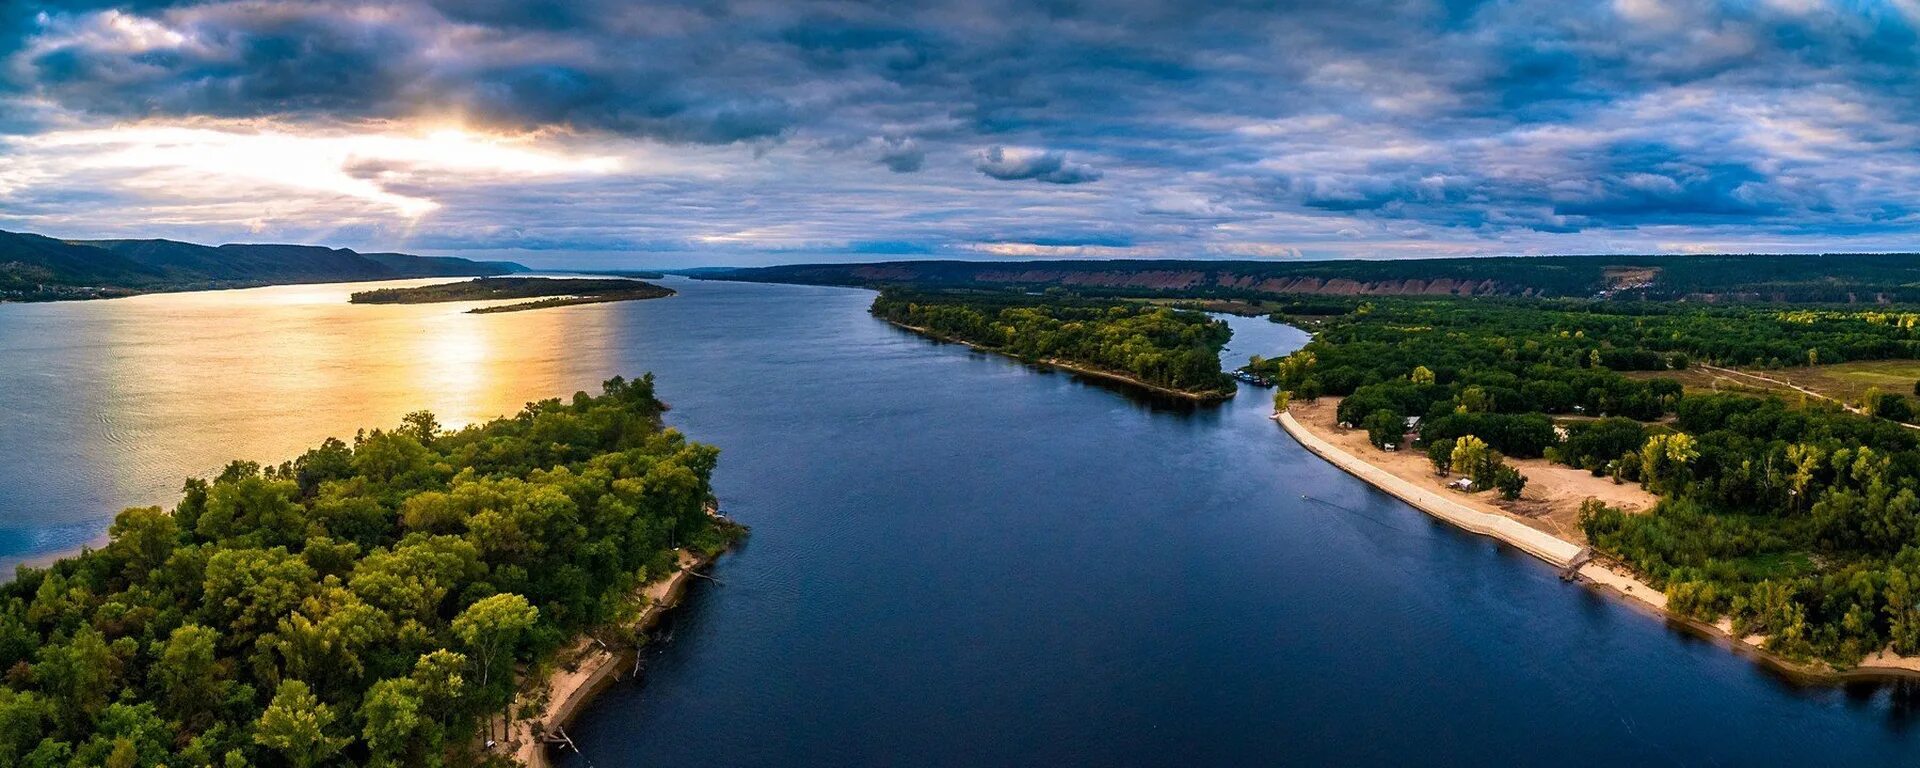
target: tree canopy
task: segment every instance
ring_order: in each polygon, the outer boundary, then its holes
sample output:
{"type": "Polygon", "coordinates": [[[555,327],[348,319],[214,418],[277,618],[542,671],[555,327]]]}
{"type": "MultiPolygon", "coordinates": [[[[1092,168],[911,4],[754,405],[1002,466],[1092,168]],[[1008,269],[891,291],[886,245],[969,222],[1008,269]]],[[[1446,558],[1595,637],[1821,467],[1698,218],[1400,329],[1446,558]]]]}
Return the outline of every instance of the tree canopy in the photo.
{"type": "Polygon", "coordinates": [[[1196,312],[1135,302],[1078,300],[1062,296],[1036,297],[1019,294],[957,293],[950,294],[883,291],[871,305],[874,316],[1029,360],[1059,359],[1125,375],[1150,385],[1204,395],[1231,393],[1236,388],[1232,378],[1221,371],[1218,354],[1232,334],[1227,325],[1196,312]]]}
{"type": "Polygon", "coordinates": [[[1340,420],[1382,427],[1390,414],[1424,416],[1420,436],[1437,467],[1473,476],[1475,486],[1517,496],[1526,479],[1487,456],[1544,457],[1626,482],[1639,482],[1662,499],[1653,510],[1632,514],[1592,502],[1581,519],[1590,542],[1666,592],[1672,610],[1702,619],[1730,618],[1740,634],[1765,633],[1773,650],[1795,658],[1823,658],[1845,665],[1886,647],[1907,655],[1920,651],[1920,432],[1895,422],[1913,417],[1904,393],[1871,393],[1865,415],[1816,400],[1802,405],[1771,396],[1685,392],[1675,380],[1622,372],[1676,370],[1704,361],[1728,365],[1784,367],[1867,359],[1920,357],[1920,315],[1898,310],[1573,301],[1348,299],[1344,314],[1321,310],[1301,322],[1317,327],[1315,339],[1290,357],[1263,361],[1256,368],[1298,398],[1338,393],[1340,420]],[[1564,439],[1555,431],[1554,418],[1566,421],[1564,439]]]}
{"type": "Polygon", "coordinates": [[[650,377],[607,382],[601,395],[533,402],[515,416],[447,433],[429,413],[410,414],[401,428],[359,433],[351,443],[333,439],[278,467],[237,461],[213,481],[190,480],[174,509],[132,508],[118,515],[105,547],[22,573],[0,591],[0,764],[28,766],[436,765],[469,749],[483,719],[512,700],[516,666],[544,656],[577,632],[612,619],[633,588],[674,568],[676,547],[716,548],[728,534],[706,512],[717,451],[663,427],[650,377]]]}

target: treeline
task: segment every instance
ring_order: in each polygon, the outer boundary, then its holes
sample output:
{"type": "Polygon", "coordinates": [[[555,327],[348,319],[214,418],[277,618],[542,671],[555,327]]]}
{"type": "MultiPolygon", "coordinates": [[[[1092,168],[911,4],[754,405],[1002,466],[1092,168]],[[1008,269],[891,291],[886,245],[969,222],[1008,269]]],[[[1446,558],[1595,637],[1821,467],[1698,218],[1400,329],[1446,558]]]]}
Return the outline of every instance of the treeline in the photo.
{"type": "Polygon", "coordinates": [[[1259,299],[1305,295],[1444,296],[1484,296],[1675,300],[1686,299],[1865,304],[1920,301],[1920,254],[1738,254],[1732,255],[1627,255],[1308,261],[1303,262],[1184,260],[907,261],[864,264],[815,264],[717,270],[701,274],[702,278],[771,282],[951,289],[1034,290],[1063,286],[1134,296],[1259,299]]]}
{"type": "Polygon", "coordinates": [[[1325,327],[1361,337],[1349,341],[1398,341],[1431,334],[1444,343],[1462,335],[1471,344],[1506,339],[1523,354],[1540,353],[1573,365],[1621,371],[1680,369],[1696,361],[1728,366],[1775,368],[1867,360],[1920,358],[1920,311],[1787,308],[1750,305],[1712,306],[1693,304],[1559,300],[1520,300],[1346,299],[1343,311],[1331,312],[1324,299],[1302,309],[1325,327]]]}
{"type": "Polygon", "coordinates": [[[922,293],[887,290],[877,296],[870,310],[877,317],[1029,360],[1059,359],[1125,375],[1151,385],[1203,396],[1221,396],[1235,391],[1233,379],[1221,371],[1218,355],[1232,334],[1227,325],[1200,313],[1131,302],[1077,300],[1063,296],[1039,297],[1015,294],[961,293],[922,293]]]}
{"type": "Polygon", "coordinates": [[[1438,440],[1475,434],[1506,455],[1527,458],[1542,456],[1557,440],[1549,414],[1629,417],[1649,421],[1668,413],[1681,395],[1681,385],[1670,379],[1641,380],[1623,375],[1620,370],[1683,368],[1692,363],[1687,351],[1622,345],[1653,335],[1618,332],[1616,326],[1633,326],[1632,317],[1600,314],[1584,303],[1573,309],[1554,303],[1507,304],[1481,300],[1384,300],[1350,302],[1346,314],[1333,316],[1316,306],[1320,329],[1312,342],[1286,358],[1259,361],[1249,368],[1299,397],[1343,396],[1338,419],[1355,425],[1376,412],[1423,417],[1422,434],[1438,440]]]}
{"type": "Polygon", "coordinates": [[[493,277],[460,282],[401,288],[387,288],[351,293],[349,301],[356,304],[415,304],[555,297],[593,297],[654,298],[674,295],[674,290],[639,280],[619,278],[571,278],[493,277]]]}
{"type": "Polygon", "coordinates": [[[411,414],[402,428],[362,433],[351,444],[333,439],[278,467],[236,461],[213,481],[190,480],[174,509],[134,508],[119,514],[104,548],[22,573],[0,590],[0,766],[430,765],[478,762],[471,749],[515,695],[516,670],[548,655],[574,634],[630,611],[631,590],[675,567],[674,548],[717,549],[730,534],[706,514],[717,451],[662,427],[651,375],[637,381],[610,380],[601,395],[533,403],[513,417],[446,433],[427,412],[411,414]]]}
{"type": "Polygon", "coordinates": [[[1673,430],[1653,429],[1643,446],[1618,460],[1624,475],[1662,495],[1663,501],[1651,514],[1629,515],[1595,504],[1583,512],[1583,525],[1595,546],[1619,556],[1667,593],[1672,610],[1706,620],[1729,616],[1739,634],[1767,634],[1771,649],[1796,657],[1821,656],[1847,665],[1886,647],[1907,655],[1920,653],[1920,475],[1920,443],[1914,431],[1894,423],[1824,407],[1792,407],[1778,398],[1714,394],[1691,396],[1680,403],[1673,430]]]}
{"type": "Polygon", "coordinates": [[[0,301],[32,301],[106,297],[153,291],[197,290],[289,283],[337,282],[422,277],[501,275],[527,271],[523,266],[506,262],[480,262],[451,257],[423,257],[392,253],[367,253],[313,246],[258,244],[201,245],[158,239],[79,241],[0,231],[0,301]]]}
{"type": "MultiPolygon", "coordinates": [[[[1402,416],[1424,416],[1420,438],[1441,470],[1464,460],[1453,449],[1472,438],[1507,456],[1538,456],[1645,487],[1662,498],[1654,510],[1633,515],[1592,502],[1581,521],[1595,547],[1621,559],[1667,595],[1672,610],[1705,620],[1729,617],[1740,634],[1767,634],[1772,649],[1795,658],[1821,657],[1845,665],[1887,647],[1904,654],[1920,654],[1920,433],[1883,418],[1853,414],[1819,401],[1798,406],[1775,397],[1723,394],[1685,396],[1676,381],[1627,377],[1621,371],[1678,369],[1700,360],[1791,365],[1886,357],[1916,358],[1915,315],[1907,313],[1533,301],[1525,302],[1355,300],[1346,314],[1321,318],[1316,339],[1292,356],[1253,366],[1296,397],[1341,394],[1340,420],[1383,429],[1402,416]],[[1566,421],[1564,439],[1553,428],[1556,415],[1566,421]]],[[[1498,462],[1470,451],[1472,468],[1454,466],[1484,486],[1497,480],[1498,462]]],[[[1874,405],[1883,416],[1911,415],[1883,398],[1874,405]]]]}

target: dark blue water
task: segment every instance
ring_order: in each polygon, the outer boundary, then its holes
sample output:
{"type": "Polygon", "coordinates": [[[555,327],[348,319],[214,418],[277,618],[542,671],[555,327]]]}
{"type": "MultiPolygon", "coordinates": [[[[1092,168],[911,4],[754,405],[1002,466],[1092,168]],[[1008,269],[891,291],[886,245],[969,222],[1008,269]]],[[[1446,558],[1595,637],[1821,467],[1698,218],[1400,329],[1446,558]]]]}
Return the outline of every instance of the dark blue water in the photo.
{"type": "MultiPolygon", "coordinates": [[[[357,345],[324,363],[338,412],[322,408],[265,437],[244,432],[247,406],[191,400],[255,455],[324,427],[341,432],[445,389],[452,375],[468,393],[443,405],[480,414],[491,404],[578,388],[612,372],[656,371],[672,424],[724,450],[716,485],[725,511],[754,527],[750,539],[714,569],[724,587],[698,581],[640,682],[617,685],[569,730],[585,754],[561,758],[566,766],[1161,765],[1909,765],[1920,757],[1906,712],[1915,696],[1889,687],[1795,689],[1735,655],[1557,578],[1551,569],[1513,550],[1447,528],[1308,455],[1267,420],[1266,392],[1254,389],[1221,408],[1170,408],[1097,384],[901,333],[865,315],[866,291],[685,282],[672,300],[489,316],[471,326],[438,314],[384,316],[379,338],[479,337],[458,353],[400,354],[373,374],[357,345]],[[379,407],[353,406],[360,391],[378,391],[379,407]]],[[[146,384],[100,375],[32,392],[78,421],[68,431],[0,425],[0,492],[1,517],[66,507],[23,477],[36,472],[109,500],[175,484],[199,453],[155,453],[145,459],[160,479],[101,490],[115,468],[66,465],[45,457],[106,455],[87,420],[136,425],[134,441],[178,444],[196,435],[165,433],[146,384]]],[[[41,368],[85,373],[120,354],[162,365],[165,357],[96,332],[83,355],[54,342],[31,347],[41,368]]],[[[0,352],[7,351],[8,325],[130,324],[113,302],[23,313],[0,306],[0,352]]],[[[1232,356],[1281,353],[1305,341],[1297,331],[1255,320],[1237,322],[1232,356]]],[[[12,393],[30,368],[8,364],[0,379],[9,417],[38,406],[12,393]]],[[[368,317],[315,311],[317,328],[368,317]]],[[[81,511],[53,523],[85,524],[81,511]]]]}

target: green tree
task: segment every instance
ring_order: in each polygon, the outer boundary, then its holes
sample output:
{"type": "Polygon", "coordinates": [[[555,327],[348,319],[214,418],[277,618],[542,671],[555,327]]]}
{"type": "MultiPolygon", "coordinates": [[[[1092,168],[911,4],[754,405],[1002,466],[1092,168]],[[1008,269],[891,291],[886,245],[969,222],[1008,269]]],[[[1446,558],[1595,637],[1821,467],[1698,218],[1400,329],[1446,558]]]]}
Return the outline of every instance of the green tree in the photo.
{"type": "Polygon", "coordinates": [[[1483,487],[1480,476],[1484,473],[1484,468],[1495,455],[1494,451],[1483,441],[1472,435],[1466,435],[1456,439],[1450,455],[1450,465],[1453,471],[1473,477],[1476,487],[1483,487]]]}
{"type": "Polygon", "coordinates": [[[510,658],[518,644],[537,619],[539,611],[520,595],[505,593],[484,598],[470,606],[454,619],[451,626],[456,637],[469,648],[481,671],[481,686],[488,685],[496,669],[503,660],[510,658]]]}
{"type": "Polygon", "coordinates": [[[1897,422],[1910,422],[1914,420],[1914,412],[1911,402],[1903,395],[1891,393],[1887,393],[1870,400],[1873,416],[1897,422]]]}
{"type": "Polygon", "coordinates": [[[54,704],[43,696],[32,691],[16,690],[10,687],[0,687],[0,764],[13,765],[20,764],[24,758],[42,739],[47,724],[55,720],[54,704]]]}
{"type": "Polygon", "coordinates": [[[109,529],[110,542],[106,551],[125,562],[128,574],[142,574],[163,564],[171,554],[178,540],[179,531],[174,518],[157,507],[140,507],[126,509],[118,515],[109,529]]]}
{"type": "Polygon", "coordinates": [[[1527,482],[1526,476],[1509,465],[1502,464],[1494,473],[1493,480],[1494,487],[1498,489],[1502,498],[1511,501],[1519,498],[1527,482]]]}
{"type": "Polygon", "coordinates": [[[1683,488],[1690,478],[1691,463],[1699,456],[1699,450],[1693,437],[1683,432],[1651,435],[1640,451],[1642,463],[1642,480],[1658,492],[1673,492],[1683,488]]]}
{"type": "Polygon", "coordinates": [[[199,731],[209,724],[216,707],[224,701],[231,684],[217,657],[218,631],[194,624],[188,624],[175,629],[160,650],[159,658],[152,669],[152,676],[159,687],[167,715],[182,723],[189,731],[199,731]]]}
{"type": "Polygon", "coordinates": [[[435,414],[427,410],[419,410],[408,413],[403,419],[403,426],[399,431],[423,445],[431,445],[440,432],[442,427],[435,414]]]}
{"type": "Polygon", "coordinates": [[[330,735],[329,731],[336,718],[332,708],[320,702],[311,692],[306,683],[291,679],[281,684],[269,705],[255,725],[254,742],[278,753],[294,768],[312,768],[336,754],[350,741],[346,738],[330,735]]]}
{"type": "Polygon", "coordinates": [[[151,702],[138,704],[115,703],[106,708],[95,728],[92,738],[75,750],[74,763],[82,765],[99,765],[108,768],[137,768],[164,765],[172,752],[173,732],[155,712],[151,702]]]}
{"type": "Polygon", "coordinates": [[[1398,413],[1382,409],[1369,414],[1361,423],[1361,427],[1367,431],[1371,443],[1377,447],[1396,446],[1401,442],[1405,432],[1405,419],[1398,413]]]}
{"type": "MultiPolygon", "coordinates": [[[[480,671],[480,685],[483,690],[493,691],[491,684],[496,676],[506,677],[514,653],[538,618],[539,611],[522,596],[508,592],[484,598],[470,606],[454,619],[451,626],[454,635],[465,645],[480,671]]],[[[512,697],[505,695],[493,694],[503,708],[503,719],[510,717],[504,710],[512,697]]]]}
{"type": "Polygon", "coordinates": [[[1456,439],[1446,438],[1429,442],[1426,451],[1426,455],[1433,464],[1438,475],[1444,476],[1450,473],[1452,466],[1452,457],[1456,444],[1456,439]]]}
{"type": "Polygon", "coordinates": [[[116,680],[121,664],[107,644],[103,635],[91,627],[82,627],[68,643],[44,646],[40,651],[39,660],[32,668],[32,674],[39,687],[50,695],[57,704],[56,712],[71,732],[76,732],[106,706],[116,686],[116,680]]]}
{"type": "Polygon", "coordinates": [[[1465,413],[1487,413],[1495,410],[1495,404],[1493,396],[1482,387],[1472,386],[1462,390],[1457,397],[1459,411],[1465,413]]]}
{"type": "Polygon", "coordinates": [[[316,586],[314,572],[305,562],[282,547],[271,549],[223,549],[212,555],[207,562],[204,582],[205,612],[227,628],[227,634],[237,640],[250,640],[258,633],[272,628],[277,620],[298,605],[316,586]]]}
{"type": "Polygon", "coordinates": [[[375,765],[403,765],[425,720],[418,684],[406,677],[379,681],[369,689],[359,713],[362,724],[362,735],[375,765]]]}

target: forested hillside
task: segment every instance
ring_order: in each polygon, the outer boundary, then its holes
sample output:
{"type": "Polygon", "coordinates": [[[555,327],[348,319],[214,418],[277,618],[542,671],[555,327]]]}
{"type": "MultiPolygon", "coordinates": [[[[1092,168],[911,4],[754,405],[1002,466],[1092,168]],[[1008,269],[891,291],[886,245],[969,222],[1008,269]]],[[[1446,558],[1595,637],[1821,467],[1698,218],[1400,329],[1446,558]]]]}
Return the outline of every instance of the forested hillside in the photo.
{"type": "Polygon", "coordinates": [[[820,264],[700,271],[697,276],[712,279],[881,287],[1029,289],[1056,286],[1115,295],[1255,298],[1300,294],[1351,296],[1500,296],[1780,301],[1785,302],[1872,303],[1884,301],[1920,301],[1920,254],[1825,254],[1821,255],[1676,255],[1566,256],[1379,260],[1286,261],[1138,260],[974,261],[908,261],[865,264],[820,264]]]}
{"type": "MultiPolygon", "coordinates": [[[[1318,336],[1297,354],[1252,366],[1298,398],[1345,394],[1338,417],[1356,424],[1398,426],[1405,416],[1422,415],[1421,442],[1441,468],[1459,460],[1469,436],[1507,455],[1539,456],[1645,487],[1662,498],[1654,511],[1636,515],[1590,503],[1582,522],[1590,541],[1666,592],[1672,610],[1705,620],[1730,617],[1738,634],[1766,634],[1770,648],[1793,658],[1821,657],[1846,666],[1884,648],[1920,654],[1920,432],[1889,419],[1851,413],[1818,399],[1687,393],[1673,379],[1624,376],[1621,371],[1679,369],[1703,361],[1732,365],[1806,366],[1843,360],[1920,357],[1920,315],[1894,312],[1532,301],[1370,300],[1350,302],[1339,312],[1323,303],[1312,306],[1318,336]],[[1565,440],[1553,431],[1554,417],[1567,419],[1565,440]]],[[[1870,404],[1873,413],[1912,420],[1913,405],[1903,392],[1886,392],[1870,404]]]]}
{"type": "Polygon", "coordinates": [[[1234,381],[1220,370],[1218,355],[1232,333],[1225,325],[1197,312],[1126,302],[1094,302],[1061,297],[1046,298],[1008,294],[945,294],[886,291],[876,298],[870,311],[876,316],[945,338],[963,341],[1027,360],[1055,360],[1081,364],[1157,387],[1205,398],[1225,397],[1234,391],[1234,381]]]}
{"type": "Polygon", "coordinates": [[[0,232],[0,300],[21,301],[95,298],[150,292],[278,284],[452,276],[490,276],[525,271],[521,266],[503,262],[481,262],[445,257],[423,257],[392,253],[367,253],[313,246],[261,244],[200,245],[166,240],[65,241],[38,235],[0,232]]]}
{"type": "Polygon", "coordinates": [[[611,380],[600,395],[533,403],[512,417],[447,433],[425,412],[409,415],[401,428],[360,433],[351,443],[332,440],[279,467],[237,461],[213,481],[190,480],[174,509],[135,508],[118,515],[105,548],[22,574],[0,591],[0,766],[439,765],[448,754],[469,765],[483,725],[510,701],[517,671],[580,631],[616,617],[633,587],[671,571],[677,546],[711,551],[729,535],[706,512],[717,451],[661,426],[651,375],[637,381],[611,380]]]}

